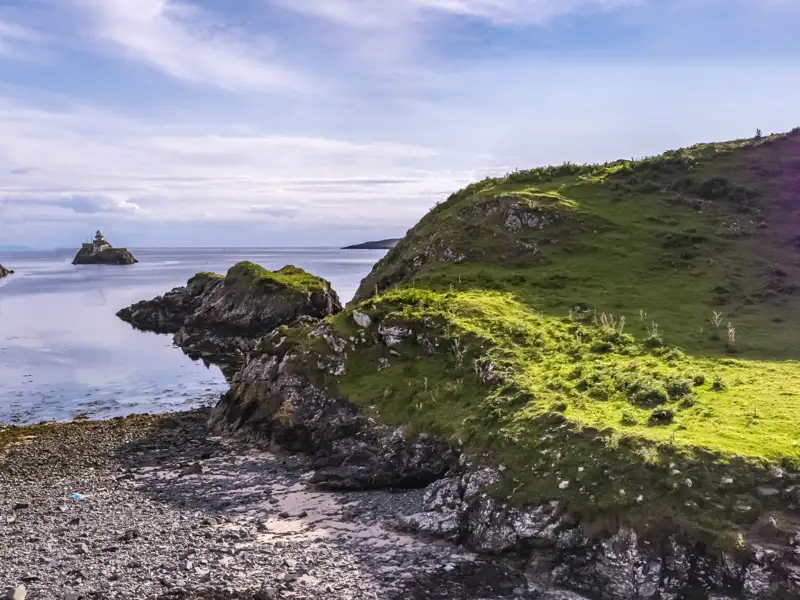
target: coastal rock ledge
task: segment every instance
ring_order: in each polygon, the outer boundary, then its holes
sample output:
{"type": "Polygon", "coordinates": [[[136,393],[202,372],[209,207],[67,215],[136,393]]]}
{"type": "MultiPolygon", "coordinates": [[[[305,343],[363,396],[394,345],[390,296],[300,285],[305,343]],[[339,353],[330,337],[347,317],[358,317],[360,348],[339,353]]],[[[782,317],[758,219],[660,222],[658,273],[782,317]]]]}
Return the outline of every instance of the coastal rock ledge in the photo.
{"type": "Polygon", "coordinates": [[[245,260],[233,266],[225,276],[212,273],[197,273],[187,283],[151,300],[139,302],[118,312],[117,316],[140,330],[174,334],[174,343],[195,359],[201,358],[220,365],[224,370],[238,368],[242,365],[245,355],[253,349],[260,338],[282,325],[288,325],[303,319],[320,319],[340,311],[341,303],[329,282],[290,265],[273,272],[245,260]]]}
{"type": "Polygon", "coordinates": [[[14,274],[14,270],[9,270],[0,265],[0,277],[5,277],[9,275],[14,274]]]}

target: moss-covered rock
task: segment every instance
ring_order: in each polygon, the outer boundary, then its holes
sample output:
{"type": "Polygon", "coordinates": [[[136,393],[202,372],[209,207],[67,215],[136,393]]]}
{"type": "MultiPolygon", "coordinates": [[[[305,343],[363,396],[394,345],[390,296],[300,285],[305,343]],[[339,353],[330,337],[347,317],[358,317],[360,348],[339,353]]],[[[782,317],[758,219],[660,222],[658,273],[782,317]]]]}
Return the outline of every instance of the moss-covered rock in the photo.
{"type": "Polygon", "coordinates": [[[279,326],[293,323],[303,318],[321,319],[342,309],[340,301],[328,282],[291,265],[273,272],[245,260],[233,266],[225,276],[209,273],[197,273],[186,284],[152,300],[139,302],[118,312],[118,317],[143,330],[175,334],[175,343],[191,356],[217,360],[221,362],[238,364],[259,339],[279,326]]]}

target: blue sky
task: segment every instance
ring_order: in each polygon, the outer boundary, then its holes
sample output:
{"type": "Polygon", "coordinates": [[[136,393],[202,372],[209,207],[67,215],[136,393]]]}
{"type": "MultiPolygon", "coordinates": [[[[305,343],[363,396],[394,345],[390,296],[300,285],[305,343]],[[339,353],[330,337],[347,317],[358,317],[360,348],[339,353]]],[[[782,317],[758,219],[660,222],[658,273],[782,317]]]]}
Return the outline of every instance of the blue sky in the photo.
{"type": "Polygon", "coordinates": [[[101,227],[115,244],[132,246],[173,245],[333,245],[404,234],[433,204],[465,184],[487,175],[567,160],[589,162],[647,155],[698,142],[749,136],[758,128],[771,133],[800,125],[800,35],[800,2],[793,0],[4,0],[0,5],[0,245],[71,246],[101,227]]]}

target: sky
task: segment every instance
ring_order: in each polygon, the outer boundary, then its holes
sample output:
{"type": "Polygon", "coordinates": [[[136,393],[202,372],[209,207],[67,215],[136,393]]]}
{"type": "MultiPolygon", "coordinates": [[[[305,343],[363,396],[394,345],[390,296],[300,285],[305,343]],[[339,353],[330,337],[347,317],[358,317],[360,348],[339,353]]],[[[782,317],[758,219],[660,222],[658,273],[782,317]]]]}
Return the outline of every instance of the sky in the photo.
{"type": "Polygon", "coordinates": [[[515,169],[570,161],[584,163],[645,156],[699,142],[752,136],[757,127],[770,134],[800,126],[800,0],[0,0],[0,246],[72,247],[100,228],[116,246],[334,246],[402,235],[435,204],[471,181],[515,169]]]}

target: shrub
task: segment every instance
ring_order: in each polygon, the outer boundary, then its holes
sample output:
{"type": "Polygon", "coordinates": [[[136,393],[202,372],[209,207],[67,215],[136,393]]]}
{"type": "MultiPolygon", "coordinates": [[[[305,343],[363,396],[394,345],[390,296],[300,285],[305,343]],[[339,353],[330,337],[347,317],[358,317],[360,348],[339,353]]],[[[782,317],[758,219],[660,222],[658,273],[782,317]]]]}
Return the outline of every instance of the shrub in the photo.
{"type": "Polygon", "coordinates": [[[718,376],[716,376],[711,386],[712,390],[720,392],[720,391],[724,391],[727,387],[723,380],[718,376]]]}
{"type": "Polygon", "coordinates": [[[679,377],[671,377],[666,380],[665,385],[666,391],[670,398],[677,399],[690,395],[692,392],[692,386],[690,381],[679,377]]]}
{"type": "Polygon", "coordinates": [[[621,420],[621,424],[631,426],[638,424],[638,419],[635,413],[631,411],[625,410],[622,414],[621,420]]]}
{"type": "Polygon", "coordinates": [[[647,348],[658,348],[662,347],[666,344],[663,339],[658,333],[653,333],[646,338],[644,343],[647,348]]]}
{"type": "Polygon", "coordinates": [[[693,376],[693,384],[696,388],[705,384],[705,376],[702,374],[698,374],[693,376]]]}

